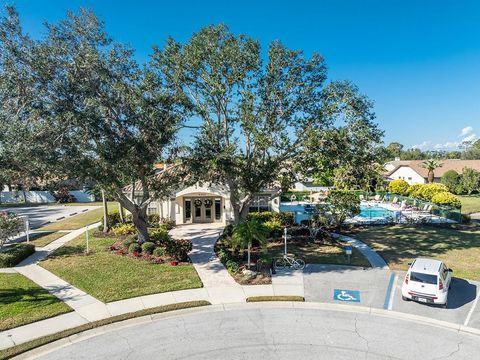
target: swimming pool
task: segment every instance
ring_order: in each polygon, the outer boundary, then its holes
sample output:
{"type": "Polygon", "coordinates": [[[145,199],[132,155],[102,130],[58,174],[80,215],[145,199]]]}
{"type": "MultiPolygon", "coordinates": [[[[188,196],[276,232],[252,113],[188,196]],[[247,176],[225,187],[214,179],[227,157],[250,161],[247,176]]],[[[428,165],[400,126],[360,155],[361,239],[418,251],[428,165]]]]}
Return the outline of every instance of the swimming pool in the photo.
{"type": "MultiPolygon", "coordinates": [[[[302,203],[281,203],[279,208],[280,212],[293,212],[295,215],[295,222],[299,223],[303,220],[309,220],[314,209],[314,205],[302,203]]],[[[367,219],[380,218],[386,218],[394,216],[393,212],[387,209],[377,205],[369,205],[361,204],[359,217],[367,219]]]]}

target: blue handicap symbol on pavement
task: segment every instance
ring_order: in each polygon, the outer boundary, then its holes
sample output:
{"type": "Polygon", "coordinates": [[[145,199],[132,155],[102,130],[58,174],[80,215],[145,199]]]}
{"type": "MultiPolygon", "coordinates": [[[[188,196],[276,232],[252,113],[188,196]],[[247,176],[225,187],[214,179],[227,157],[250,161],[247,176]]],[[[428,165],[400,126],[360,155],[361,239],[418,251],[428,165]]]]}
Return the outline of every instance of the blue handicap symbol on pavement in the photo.
{"type": "Polygon", "coordinates": [[[360,291],[354,290],[348,290],[334,289],[334,292],[333,299],[338,301],[355,302],[360,302],[360,291]]]}

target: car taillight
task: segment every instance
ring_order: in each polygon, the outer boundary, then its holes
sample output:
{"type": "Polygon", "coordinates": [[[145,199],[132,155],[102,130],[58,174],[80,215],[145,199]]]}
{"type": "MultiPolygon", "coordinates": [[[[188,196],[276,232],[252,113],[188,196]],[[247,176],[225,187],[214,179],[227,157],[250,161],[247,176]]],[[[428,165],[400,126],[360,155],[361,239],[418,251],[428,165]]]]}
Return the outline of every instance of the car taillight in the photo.
{"type": "Polygon", "coordinates": [[[444,286],[442,280],[439,279],[439,290],[443,290],[444,288],[444,286]]]}
{"type": "Polygon", "coordinates": [[[408,284],[409,280],[409,274],[407,273],[405,277],[405,284],[408,284]]]}

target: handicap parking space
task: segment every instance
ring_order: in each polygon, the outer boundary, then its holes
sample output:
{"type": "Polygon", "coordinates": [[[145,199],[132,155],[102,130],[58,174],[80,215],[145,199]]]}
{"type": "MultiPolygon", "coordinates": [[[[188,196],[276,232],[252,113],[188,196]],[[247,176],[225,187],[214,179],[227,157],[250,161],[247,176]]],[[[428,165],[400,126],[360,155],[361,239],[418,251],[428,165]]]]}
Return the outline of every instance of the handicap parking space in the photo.
{"type": "Polygon", "coordinates": [[[480,315],[479,310],[477,307],[472,311],[480,284],[480,283],[457,278],[452,279],[451,289],[449,291],[448,308],[444,309],[438,306],[402,300],[401,288],[405,276],[405,272],[398,272],[398,278],[396,283],[392,305],[392,310],[400,312],[423,316],[443,321],[464,325],[470,312],[472,312],[468,326],[480,327],[480,315]]]}
{"type": "Polygon", "coordinates": [[[306,301],[337,303],[342,303],[380,308],[384,307],[386,298],[388,294],[390,278],[393,273],[389,270],[344,266],[330,265],[308,264],[304,271],[304,277],[305,297],[306,301]]]}

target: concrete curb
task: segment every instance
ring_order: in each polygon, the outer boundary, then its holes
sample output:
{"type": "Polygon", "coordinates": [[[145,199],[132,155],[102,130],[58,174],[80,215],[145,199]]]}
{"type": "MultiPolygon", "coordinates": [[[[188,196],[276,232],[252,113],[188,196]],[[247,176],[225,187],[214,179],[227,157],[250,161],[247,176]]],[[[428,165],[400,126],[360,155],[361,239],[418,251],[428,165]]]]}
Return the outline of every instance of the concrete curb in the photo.
{"type": "Polygon", "coordinates": [[[418,324],[436,327],[451,331],[480,337],[480,329],[473,328],[420,316],[393,311],[368,307],[328,303],[306,302],[290,302],[264,302],[242,303],[230,303],[211,305],[177,310],[130,319],[82,332],[37,348],[15,357],[15,359],[30,359],[47,354],[72,344],[86,340],[90,338],[116,330],[153,322],[177,317],[190,314],[255,309],[270,309],[274,308],[293,309],[305,309],[327,311],[347,312],[388,318],[396,320],[412,322],[418,324]]]}

